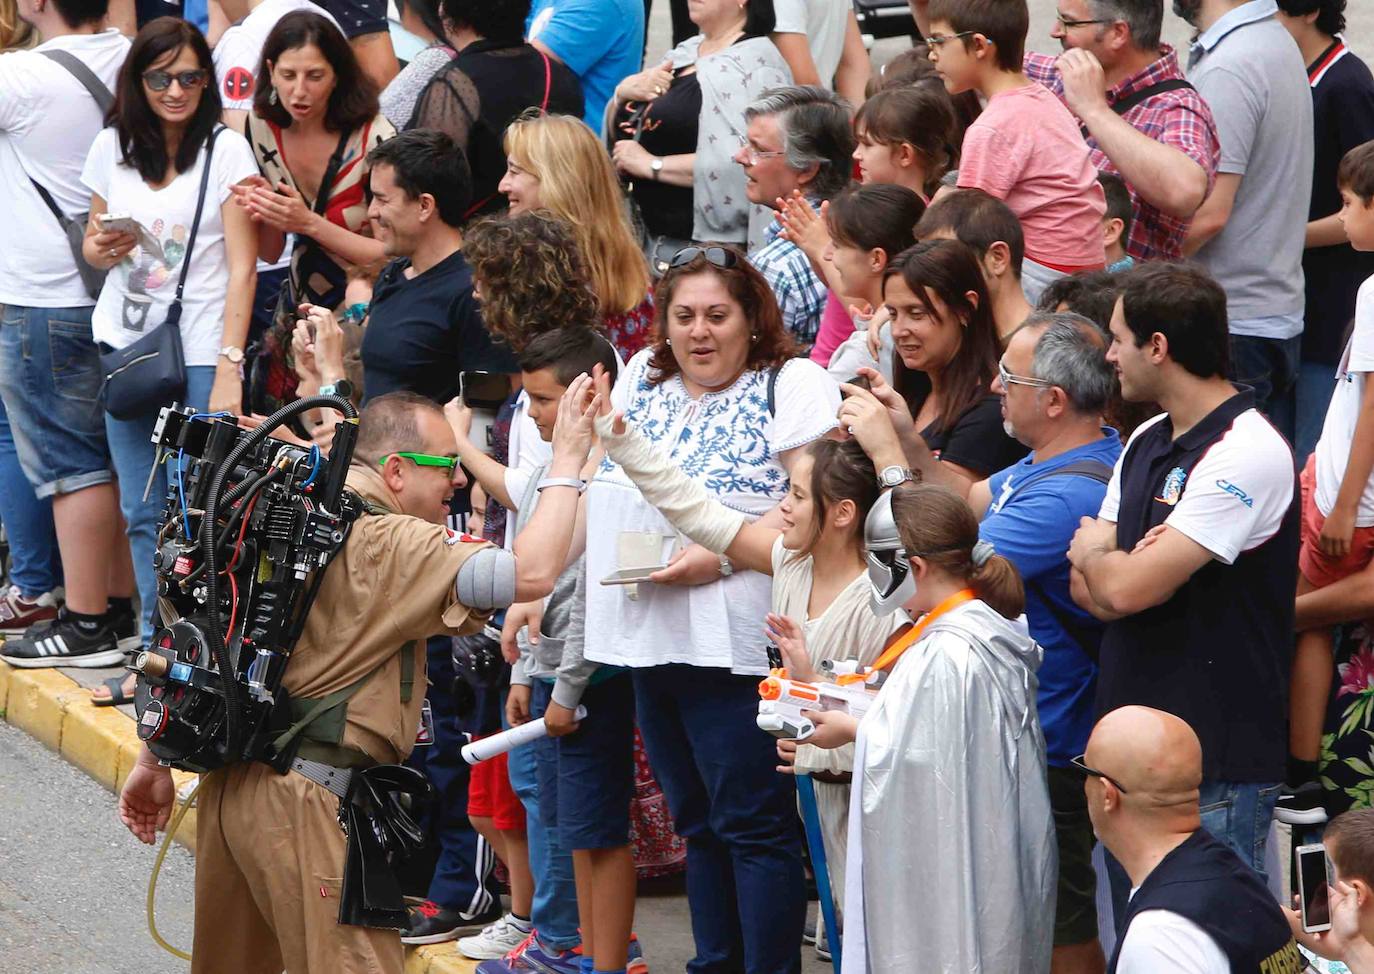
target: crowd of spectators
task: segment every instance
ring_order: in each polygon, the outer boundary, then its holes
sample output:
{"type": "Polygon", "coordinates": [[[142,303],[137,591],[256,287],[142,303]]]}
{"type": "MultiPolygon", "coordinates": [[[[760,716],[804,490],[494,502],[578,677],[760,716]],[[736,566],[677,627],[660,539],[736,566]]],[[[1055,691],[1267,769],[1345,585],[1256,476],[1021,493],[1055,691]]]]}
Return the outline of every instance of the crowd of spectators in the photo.
{"type": "MultiPolygon", "coordinates": [[[[399,61],[375,0],[188,0],[176,17],[129,0],[0,0],[0,205],[14,244],[0,249],[0,510],[11,558],[0,604],[1,659],[14,667],[114,667],[155,638],[157,521],[182,471],[151,444],[160,409],[173,401],[253,427],[286,402],[321,393],[444,413],[462,461],[433,474],[453,528],[504,546],[539,544],[534,510],[549,483],[559,402],[587,388],[602,400],[570,554],[546,599],[514,605],[478,634],[427,641],[429,742],[412,756],[438,792],[403,943],[456,942],[481,972],[647,972],[654,946],[633,934],[637,879],[684,870],[697,972],[796,973],[804,939],[851,971],[1298,971],[1305,951],[1374,973],[1374,775],[1368,759],[1374,712],[1374,231],[1374,76],[1343,37],[1346,0],[1174,0],[1195,34],[1187,52],[1162,43],[1163,0],[1059,0],[1052,35],[1062,54],[1027,53],[1027,0],[911,0],[917,43],[875,72],[849,0],[673,0],[674,47],[646,61],[648,0],[396,0],[399,21],[420,46],[399,61]],[[1327,837],[1331,927],[1320,933],[1277,898],[1268,845],[1274,819],[1327,837]],[[761,731],[761,677],[867,693],[864,704],[805,712],[803,741],[761,731]],[[469,769],[460,743],[537,717],[550,736],[469,769]],[[175,396],[128,389],[119,372],[152,342],[177,362],[175,396]],[[824,853],[833,926],[806,924],[808,879],[824,853]],[[815,811],[805,856],[797,796],[815,811]]],[[[328,451],[338,415],[320,409],[275,434],[328,451]]],[[[95,706],[132,704],[134,679],[116,674],[91,695],[95,706]]]]}

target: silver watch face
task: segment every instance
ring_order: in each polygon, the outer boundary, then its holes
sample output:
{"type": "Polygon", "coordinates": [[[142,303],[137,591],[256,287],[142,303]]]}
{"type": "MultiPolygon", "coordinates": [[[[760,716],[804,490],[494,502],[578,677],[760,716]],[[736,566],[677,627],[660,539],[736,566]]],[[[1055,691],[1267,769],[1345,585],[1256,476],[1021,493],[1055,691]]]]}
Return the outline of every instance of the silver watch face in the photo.
{"type": "Polygon", "coordinates": [[[880,473],[880,481],[883,487],[895,487],[903,483],[908,479],[906,471],[898,467],[886,467],[880,473]]]}

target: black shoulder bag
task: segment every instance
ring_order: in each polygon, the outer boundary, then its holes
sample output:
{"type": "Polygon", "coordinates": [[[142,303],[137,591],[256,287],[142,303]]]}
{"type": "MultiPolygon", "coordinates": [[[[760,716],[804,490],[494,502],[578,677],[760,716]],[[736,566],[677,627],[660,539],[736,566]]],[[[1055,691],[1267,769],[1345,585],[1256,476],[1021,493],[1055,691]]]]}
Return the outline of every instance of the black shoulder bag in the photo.
{"type": "MultiPolygon", "coordinates": [[[[78,213],[69,217],[63,212],[47,189],[30,176],[29,180],[47,207],[53,214],[67,239],[82,284],[90,297],[98,298],[106,277],[106,271],[94,267],[87,262],[82,251],[89,213],[78,213]]],[[[97,104],[103,118],[115,101],[113,95],[93,71],[69,52],[60,49],[39,52],[65,69],[85,87],[97,104]]]]}
{"type": "Polygon", "coordinates": [[[165,322],[127,346],[100,354],[100,361],[104,382],[104,405],[107,412],[116,419],[132,419],[179,400],[185,394],[187,375],[179,322],[182,314],[182,299],[198,229],[206,199],[215,140],[224,127],[220,125],[212,132],[207,141],[196,209],[182,264],[174,299],[168,309],[165,322]]]}

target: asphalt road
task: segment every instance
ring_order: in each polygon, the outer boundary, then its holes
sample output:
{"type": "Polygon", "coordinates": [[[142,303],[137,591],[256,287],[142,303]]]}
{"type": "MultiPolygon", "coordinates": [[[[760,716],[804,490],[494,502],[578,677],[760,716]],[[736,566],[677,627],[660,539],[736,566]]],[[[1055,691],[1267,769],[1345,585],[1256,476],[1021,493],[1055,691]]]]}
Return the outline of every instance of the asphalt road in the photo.
{"type": "MultiPolygon", "coordinates": [[[[0,970],[14,974],[181,974],[189,965],[158,948],[147,933],[144,903],[155,851],[138,843],[116,819],[114,795],[27,735],[0,720],[0,970]]],[[[174,845],[169,851],[159,882],[157,921],[163,937],[184,950],[190,947],[193,859],[183,848],[174,845]]]]}

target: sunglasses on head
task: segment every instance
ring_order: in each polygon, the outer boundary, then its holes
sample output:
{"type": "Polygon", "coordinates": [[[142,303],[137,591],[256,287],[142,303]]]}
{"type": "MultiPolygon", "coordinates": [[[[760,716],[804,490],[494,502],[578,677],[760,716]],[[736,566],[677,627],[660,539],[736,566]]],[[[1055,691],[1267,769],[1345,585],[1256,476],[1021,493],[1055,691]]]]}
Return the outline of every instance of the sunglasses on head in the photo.
{"type": "Polygon", "coordinates": [[[145,84],[152,90],[157,92],[166,91],[174,79],[183,90],[192,90],[200,87],[206,82],[207,72],[202,69],[197,69],[173,73],[162,70],[153,70],[144,73],[142,77],[145,84]]]}
{"type": "Polygon", "coordinates": [[[691,246],[681,249],[669,260],[669,268],[678,268],[688,265],[700,256],[714,266],[723,269],[732,269],[739,265],[739,254],[733,250],[720,246],[702,247],[691,246]]]}

